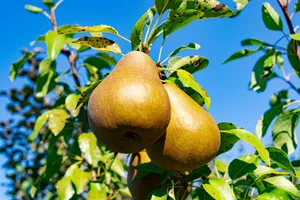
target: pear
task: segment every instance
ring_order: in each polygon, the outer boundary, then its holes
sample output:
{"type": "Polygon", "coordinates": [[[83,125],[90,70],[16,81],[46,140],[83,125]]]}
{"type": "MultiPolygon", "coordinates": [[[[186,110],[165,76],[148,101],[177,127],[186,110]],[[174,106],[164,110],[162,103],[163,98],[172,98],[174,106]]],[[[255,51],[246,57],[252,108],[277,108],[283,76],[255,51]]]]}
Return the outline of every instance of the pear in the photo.
{"type": "Polygon", "coordinates": [[[150,146],[162,136],[165,132],[170,120],[170,114],[171,110],[168,95],[164,88],[159,76],[159,70],[153,60],[145,53],[137,51],[132,51],[121,58],[112,72],[95,88],[90,97],[88,104],[88,118],[91,129],[99,140],[113,151],[121,153],[129,153],[138,152],[150,146]]]}
{"type": "MultiPolygon", "coordinates": [[[[161,174],[153,173],[147,175],[142,177],[142,178],[132,183],[132,181],[139,173],[143,173],[143,172],[135,169],[136,166],[140,164],[151,162],[151,161],[147,154],[145,150],[143,150],[138,153],[132,154],[129,165],[127,178],[127,182],[130,192],[134,198],[136,200],[146,200],[150,193],[154,191],[154,190],[162,187],[161,180],[161,174]]],[[[171,178],[174,182],[174,185],[176,182],[175,195],[179,195],[178,199],[183,200],[187,198],[191,191],[192,187],[192,183],[184,183],[184,176],[178,177],[171,176],[171,178]]],[[[168,186],[170,188],[172,187],[172,183],[169,179],[164,186],[168,186]]],[[[186,175],[189,172],[185,172],[186,175]]]]}
{"type": "Polygon", "coordinates": [[[209,113],[183,91],[175,85],[171,83],[166,83],[164,86],[169,96],[171,104],[171,119],[166,132],[155,144],[146,149],[151,161],[161,168],[172,171],[190,171],[206,164],[212,160],[216,155],[220,147],[220,143],[221,139],[219,130],[217,124],[209,113]]]}

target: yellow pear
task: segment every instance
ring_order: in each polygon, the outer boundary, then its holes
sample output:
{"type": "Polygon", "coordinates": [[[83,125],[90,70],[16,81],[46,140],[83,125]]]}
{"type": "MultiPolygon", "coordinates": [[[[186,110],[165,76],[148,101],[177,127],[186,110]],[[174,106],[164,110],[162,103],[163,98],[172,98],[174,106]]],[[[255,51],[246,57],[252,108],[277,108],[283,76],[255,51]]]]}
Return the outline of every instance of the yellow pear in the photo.
{"type": "Polygon", "coordinates": [[[163,86],[159,77],[159,71],[154,61],[145,53],[137,51],[133,51],[123,56],[114,69],[96,88],[92,93],[88,103],[88,116],[90,126],[95,135],[103,144],[107,146],[113,151],[121,153],[129,153],[138,152],[148,147],[160,138],[165,132],[170,120],[170,102],[166,91],[163,86]]]}
{"type": "Polygon", "coordinates": [[[151,161],[161,168],[172,171],[190,171],[204,165],[213,159],[219,150],[221,137],[217,124],[209,113],[183,91],[175,85],[171,83],[166,83],[164,86],[169,96],[171,104],[171,119],[166,132],[155,144],[146,149],[151,161]]]}
{"type": "MultiPolygon", "coordinates": [[[[156,173],[152,173],[143,177],[135,182],[131,183],[137,174],[141,173],[141,171],[134,169],[137,165],[145,163],[152,162],[151,161],[147,154],[145,150],[143,150],[140,152],[132,155],[130,160],[127,178],[127,182],[130,192],[134,198],[136,200],[146,200],[149,194],[156,189],[162,187],[161,180],[161,175],[156,173]]],[[[192,183],[182,184],[183,181],[184,183],[184,177],[177,177],[171,176],[172,180],[176,183],[175,194],[179,195],[179,199],[181,200],[185,200],[188,196],[191,191],[192,187],[192,183]],[[179,184],[177,183],[180,182],[179,184]]],[[[173,186],[170,180],[168,180],[166,184],[167,184],[169,188],[173,186]]],[[[188,175],[188,172],[184,173],[188,175]]]]}

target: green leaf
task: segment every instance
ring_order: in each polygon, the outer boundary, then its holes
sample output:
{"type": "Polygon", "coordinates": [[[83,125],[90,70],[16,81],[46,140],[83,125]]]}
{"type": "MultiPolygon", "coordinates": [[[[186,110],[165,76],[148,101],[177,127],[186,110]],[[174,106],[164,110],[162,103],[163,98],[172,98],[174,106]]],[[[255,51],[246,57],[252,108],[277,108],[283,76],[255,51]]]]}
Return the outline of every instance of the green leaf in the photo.
{"type": "Polygon", "coordinates": [[[42,35],[40,36],[35,40],[31,42],[30,41],[30,46],[32,46],[37,42],[44,42],[45,41],[45,37],[46,36],[42,35]]]}
{"type": "Polygon", "coordinates": [[[101,153],[99,148],[97,144],[97,139],[93,133],[84,133],[80,135],[78,139],[79,143],[79,146],[82,153],[82,157],[87,160],[87,162],[93,166],[93,167],[97,167],[98,165],[98,161],[99,161],[101,157],[101,153]]]}
{"type": "Polygon", "coordinates": [[[55,4],[53,1],[54,0],[42,0],[45,5],[49,8],[51,9],[55,4]]]}
{"type": "MultiPolygon", "coordinates": [[[[182,69],[192,74],[205,68],[208,66],[209,62],[207,58],[200,56],[188,56],[177,60],[176,62],[172,61],[173,62],[172,64],[168,66],[168,72],[171,74],[179,69],[182,69]]],[[[178,58],[177,56],[176,58],[178,58]]]]}
{"type": "Polygon", "coordinates": [[[295,110],[287,110],[281,113],[280,113],[278,117],[275,122],[272,134],[274,142],[275,147],[281,148],[282,150],[288,154],[290,154],[294,152],[297,146],[297,142],[296,129],[299,119],[299,115],[293,112],[295,110]]]}
{"type": "Polygon", "coordinates": [[[59,34],[66,34],[83,33],[95,33],[93,32],[100,33],[113,33],[111,34],[119,35],[118,31],[114,28],[110,26],[101,24],[102,25],[90,26],[83,26],[75,25],[61,31],[59,31],[59,34]]]}
{"type": "Polygon", "coordinates": [[[66,121],[70,116],[69,115],[64,109],[54,109],[50,111],[49,112],[48,118],[49,120],[49,128],[56,137],[63,129],[65,127],[66,121]]]}
{"type": "Polygon", "coordinates": [[[300,32],[294,34],[290,34],[290,37],[295,40],[300,41],[300,32]]]}
{"type": "Polygon", "coordinates": [[[270,191],[267,191],[260,195],[256,198],[254,199],[259,200],[288,200],[292,199],[290,195],[286,192],[280,189],[276,188],[270,191]]]}
{"type": "Polygon", "coordinates": [[[151,32],[148,38],[147,45],[149,46],[153,44],[154,42],[163,32],[164,26],[165,28],[166,21],[163,22],[152,31],[154,32],[151,32]]]}
{"type": "Polygon", "coordinates": [[[110,168],[110,169],[119,175],[119,176],[124,177],[125,177],[124,165],[123,164],[118,158],[115,158],[110,168]]]}
{"type": "Polygon", "coordinates": [[[154,164],[149,162],[147,163],[143,163],[136,166],[135,168],[138,170],[150,172],[152,173],[163,174],[163,170],[154,164]]]}
{"type": "Polygon", "coordinates": [[[146,19],[148,15],[149,9],[148,11],[144,13],[140,19],[136,22],[131,32],[130,39],[131,39],[131,43],[132,51],[134,51],[140,49],[141,49],[141,44],[144,31],[145,23],[146,23],[146,19]]]}
{"type": "Polygon", "coordinates": [[[62,164],[63,157],[60,154],[58,149],[56,145],[57,141],[57,137],[53,136],[52,136],[50,140],[48,148],[48,152],[46,164],[45,179],[49,182],[51,178],[58,173],[62,164]]]}
{"type": "Polygon", "coordinates": [[[269,153],[264,146],[260,140],[253,134],[243,129],[233,129],[231,130],[220,130],[220,132],[222,132],[232,134],[243,140],[253,146],[257,151],[262,160],[268,165],[270,165],[270,160],[269,153]]]}
{"type": "Polygon", "coordinates": [[[117,63],[116,59],[112,56],[111,56],[106,53],[99,52],[97,53],[97,57],[98,57],[105,62],[110,65],[111,65],[115,66],[117,63]]]}
{"type": "Polygon", "coordinates": [[[274,9],[270,4],[271,3],[265,2],[262,7],[262,15],[263,21],[266,27],[271,30],[278,30],[283,31],[283,27],[281,19],[277,12],[274,9]]]}
{"type": "Polygon", "coordinates": [[[89,78],[89,81],[93,82],[99,80],[99,79],[103,79],[103,74],[102,76],[101,70],[105,68],[108,69],[112,68],[111,67],[109,63],[105,60],[100,57],[96,56],[91,56],[85,60],[83,64],[87,69],[87,74],[89,78]]]}
{"type": "Polygon", "coordinates": [[[215,0],[203,0],[193,1],[185,0],[180,4],[179,8],[171,10],[168,16],[168,17],[164,31],[164,38],[165,38],[172,33],[187,25],[193,21],[195,20],[199,20],[209,18],[215,18],[228,17],[233,15],[233,12],[225,5],[215,0]]]}
{"type": "Polygon", "coordinates": [[[215,165],[218,171],[223,174],[227,172],[228,170],[229,164],[226,162],[218,159],[217,161],[216,159],[215,165]]]}
{"type": "Polygon", "coordinates": [[[87,200],[93,200],[100,199],[98,200],[103,199],[103,200],[107,199],[106,188],[104,184],[96,183],[90,183],[90,189],[87,196],[87,200]]]}
{"type": "Polygon", "coordinates": [[[218,124],[218,128],[219,128],[221,136],[221,144],[217,155],[219,155],[228,151],[235,145],[235,143],[239,141],[239,137],[235,136],[235,135],[224,132],[221,131],[224,130],[228,130],[237,129],[237,128],[234,124],[226,122],[222,122],[218,124]]]}
{"type": "Polygon", "coordinates": [[[253,46],[258,46],[262,47],[263,46],[272,47],[273,45],[262,41],[254,38],[250,38],[246,39],[241,42],[242,46],[250,46],[248,45],[253,46]]]}
{"type": "Polygon", "coordinates": [[[233,180],[241,177],[253,171],[257,168],[258,162],[258,157],[250,154],[247,154],[239,158],[233,160],[229,165],[229,170],[228,170],[230,178],[233,180]]]}
{"type": "Polygon", "coordinates": [[[72,186],[71,179],[71,177],[65,177],[63,178],[57,182],[56,187],[59,199],[60,200],[67,200],[71,199],[71,198],[74,194],[75,192],[72,186]]]}
{"type": "Polygon", "coordinates": [[[118,44],[115,42],[109,39],[102,37],[92,37],[84,36],[86,37],[82,37],[72,42],[75,43],[84,45],[89,46],[94,49],[106,52],[111,52],[119,54],[122,54],[121,50],[118,44]]]}
{"type": "Polygon", "coordinates": [[[160,179],[160,181],[162,185],[166,184],[167,181],[172,174],[172,172],[170,171],[164,171],[160,179]]]}
{"type": "Polygon", "coordinates": [[[76,167],[73,172],[71,176],[71,179],[74,184],[75,184],[76,188],[76,194],[80,194],[85,191],[84,190],[85,186],[89,183],[92,178],[92,172],[86,172],[82,170],[78,167],[76,167]]]}
{"type": "Polygon", "coordinates": [[[275,64],[276,58],[275,52],[276,51],[272,50],[268,52],[257,61],[252,72],[251,77],[251,81],[249,87],[249,88],[254,90],[258,92],[262,92],[266,89],[267,83],[270,79],[276,76],[273,72],[275,64]]]}
{"type": "Polygon", "coordinates": [[[167,200],[168,196],[168,189],[166,188],[159,188],[155,190],[154,191],[151,197],[151,200],[167,200]]]}
{"type": "Polygon", "coordinates": [[[47,49],[48,57],[53,60],[55,60],[58,55],[63,47],[65,43],[66,38],[65,35],[60,35],[57,33],[51,30],[50,32],[49,30],[45,36],[45,41],[47,45],[47,49]]]}
{"type": "Polygon", "coordinates": [[[25,9],[29,11],[29,12],[36,13],[41,13],[45,11],[41,8],[34,6],[30,5],[26,4],[28,5],[25,5],[25,9]]]}
{"type": "Polygon", "coordinates": [[[228,184],[229,183],[227,183],[221,179],[217,178],[213,178],[209,179],[208,183],[203,183],[203,186],[206,192],[211,195],[214,199],[219,200],[235,200],[236,198],[234,192],[233,192],[228,184]]]}
{"type": "Polygon", "coordinates": [[[69,110],[71,114],[73,117],[77,117],[80,111],[81,106],[78,106],[76,109],[76,106],[80,97],[79,95],[73,93],[73,94],[68,95],[65,100],[65,104],[68,111],[69,110]]]}
{"type": "Polygon", "coordinates": [[[211,173],[211,171],[209,167],[207,166],[209,165],[205,165],[203,166],[202,166],[193,170],[188,174],[186,178],[185,177],[186,182],[191,182],[197,179],[198,179],[203,176],[209,176],[211,173]]]}
{"type": "Polygon", "coordinates": [[[283,108],[284,105],[282,104],[271,108],[264,113],[259,120],[256,126],[256,135],[260,138],[264,137],[271,123],[275,118],[277,116],[282,112],[283,108]]]}
{"type": "Polygon", "coordinates": [[[102,81],[103,80],[98,80],[100,81],[97,81],[92,84],[82,93],[76,106],[76,108],[82,104],[83,103],[87,102],[89,99],[93,91],[102,81]]]}
{"type": "Polygon", "coordinates": [[[293,183],[292,183],[283,176],[274,176],[276,177],[265,178],[264,181],[269,183],[277,188],[287,192],[293,196],[293,197],[300,198],[300,194],[298,190],[293,183]]]}
{"type": "Polygon", "coordinates": [[[191,88],[190,87],[186,87],[185,89],[184,87],[184,92],[186,93],[195,101],[200,105],[203,107],[204,103],[204,100],[200,94],[191,88]]]}
{"type": "Polygon", "coordinates": [[[223,62],[222,64],[228,63],[228,62],[239,59],[245,57],[249,56],[253,54],[262,50],[264,48],[259,47],[258,49],[253,50],[247,49],[243,49],[238,51],[234,53],[228,58],[224,61],[223,62]]]}
{"type": "MultiPolygon", "coordinates": [[[[297,56],[297,53],[295,51],[295,41],[293,40],[291,40],[288,45],[288,59],[290,63],[298,77],[300,77],[300,62],[297,56]]],[[[300,44],[300,43],[298,43],[298,49],[300,44]]]]}
{"type": "Polygon", "coordinates": [[[196,43],[189,43],[188,45],[184,46],[182,46],[178,48],[172,52],[170,53],[168,57],[172,57],[180,52],[180,51],[188,49],[194,50],[198,50],[200,47],[200,45],[196,43]]]}
{"type": "Polygon", "coordinates": [[[269,152],[270,157],[280,168],[284,170],[288,170],[294,174],[296,174],[296,173],[286,153],[280,149],[279,149],[275,147],[268,147],[267,149],[269,152]]]}
{"type": "Polygon", "coordinates": [[[190,73],[184,70],[179,69],[178,71],[177,69],[177,74],[181,81],[186,87],[190,87],[196,91],[203,97],[205,104],[208,110],[209,108],[210,110],[210,106],[211,100],[207,93],[196,81],[190,73]]]}
{"type": "Polygon", "coordinates": [[[35,54],[31,52],[26,52],[21,59],[16,62],[12,64],[10,71],[10,75],[9,77],[11,81],[14,81],[17,75],[17,74],[22,67],[23,67],[25,63],[28,59],[31,56],[35,54]]]}
{"type": "Polygon", "coordinates": [[[37,118],[35,123],[33,133],[29,136],[29,140],[32,141],[37,137],[40,130],[45,124],[48,118],[49,111],[48,111],[44,113],[37,118]]]}
{"type": "Polygon", "coordinates": [[[294,10],[295,13],[300,11],[300,1],[298,0],[297,1],[295,5],[294,10]]]}
{"type": "Polygon", "coordinates": [[[52,59],[46,58],[48,59],[44,59],[40,64],[39,69],[39,76],[38,76],[36,92],[36,97],[43,97],[49,93],[49,92],[55,88],[55,80],[56,76],[55,72],[56,66],[56,62],[51,60],[52,59]]]}
{"type": "Polygon", "coordinates": [[[31,198],[35,198],[34,197],[37,191],[37,188],[33,185],[31,188],[30,192],[31,196],[30,194],[31,198]]]}
{"type": "Polygon", "coordinates": [[[165,11],[169,9],[173,9],[178,8],[179,4],[180,6],[181,0],[155,0],[155,6],[157,10],[159,15],[162,15],[165,11]]]}
{"type": "Polygon", "coordinates": [[[286,175],[290,173],[284,172],[279,172],[272,168],[260,165],[259,165],[255,171],[254,170],[255,177],[256,175],[256,180],[260,179],[266,176],[267,175],[286,175]]]}
{"type": "Polygon", "coordinates": [[[235,16],[237,16],[246,6],[249,2],[249,0],[234,0],[235,4],[236,2],[236,7],[235,16]]]}

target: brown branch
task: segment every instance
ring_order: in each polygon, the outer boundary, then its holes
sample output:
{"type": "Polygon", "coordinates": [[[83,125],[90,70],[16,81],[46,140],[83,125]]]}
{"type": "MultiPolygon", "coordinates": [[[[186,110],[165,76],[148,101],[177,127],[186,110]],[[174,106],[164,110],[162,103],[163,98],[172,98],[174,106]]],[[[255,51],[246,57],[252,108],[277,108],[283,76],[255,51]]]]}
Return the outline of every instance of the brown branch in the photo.
{"type": "MultiPolygon", "coordinates": [[[[295,33],[291,19],[290,15],[289,14],[288,6],[289,2],[287,0],[286,4],[282,3],[282,1],[281,0],[277,0],[278,3],[283,13],[289,29],[290,34],[295,34],[295,33]]],[[[297,40],[293,40],[294,42],[294,52],[296,55],[299,62],[300,64],[300,55],[298,49],[298,42],[297,40]]]]}

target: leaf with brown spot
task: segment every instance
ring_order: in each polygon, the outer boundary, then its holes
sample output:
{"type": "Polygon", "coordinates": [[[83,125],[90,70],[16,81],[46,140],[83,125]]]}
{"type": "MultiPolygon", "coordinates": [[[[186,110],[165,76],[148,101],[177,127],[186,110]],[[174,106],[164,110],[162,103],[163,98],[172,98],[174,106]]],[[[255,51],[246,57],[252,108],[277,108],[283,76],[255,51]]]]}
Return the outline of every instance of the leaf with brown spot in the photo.
{"type": "Polygon", "coordinates": [[[112,53],[122,54],[121,50],[118,44],[115,42],[109,39],[102,37],[90,37],[86,36],[73,41],[73,43],[81,44],[84,45],[89,46],[94,49],[97,50],[108,52],[114,52],[112,53]]]}
{"type": "Polygon", "coordinates": [[[75,109],[76,109],[83,103],[89,100],[89,98],[95,88],[100,84],[102,80],[100,80],[93,83],[93,84],[88,87],[89,88],[85,90],[81,95],[82,96],[80,96],[75,109]]]}

